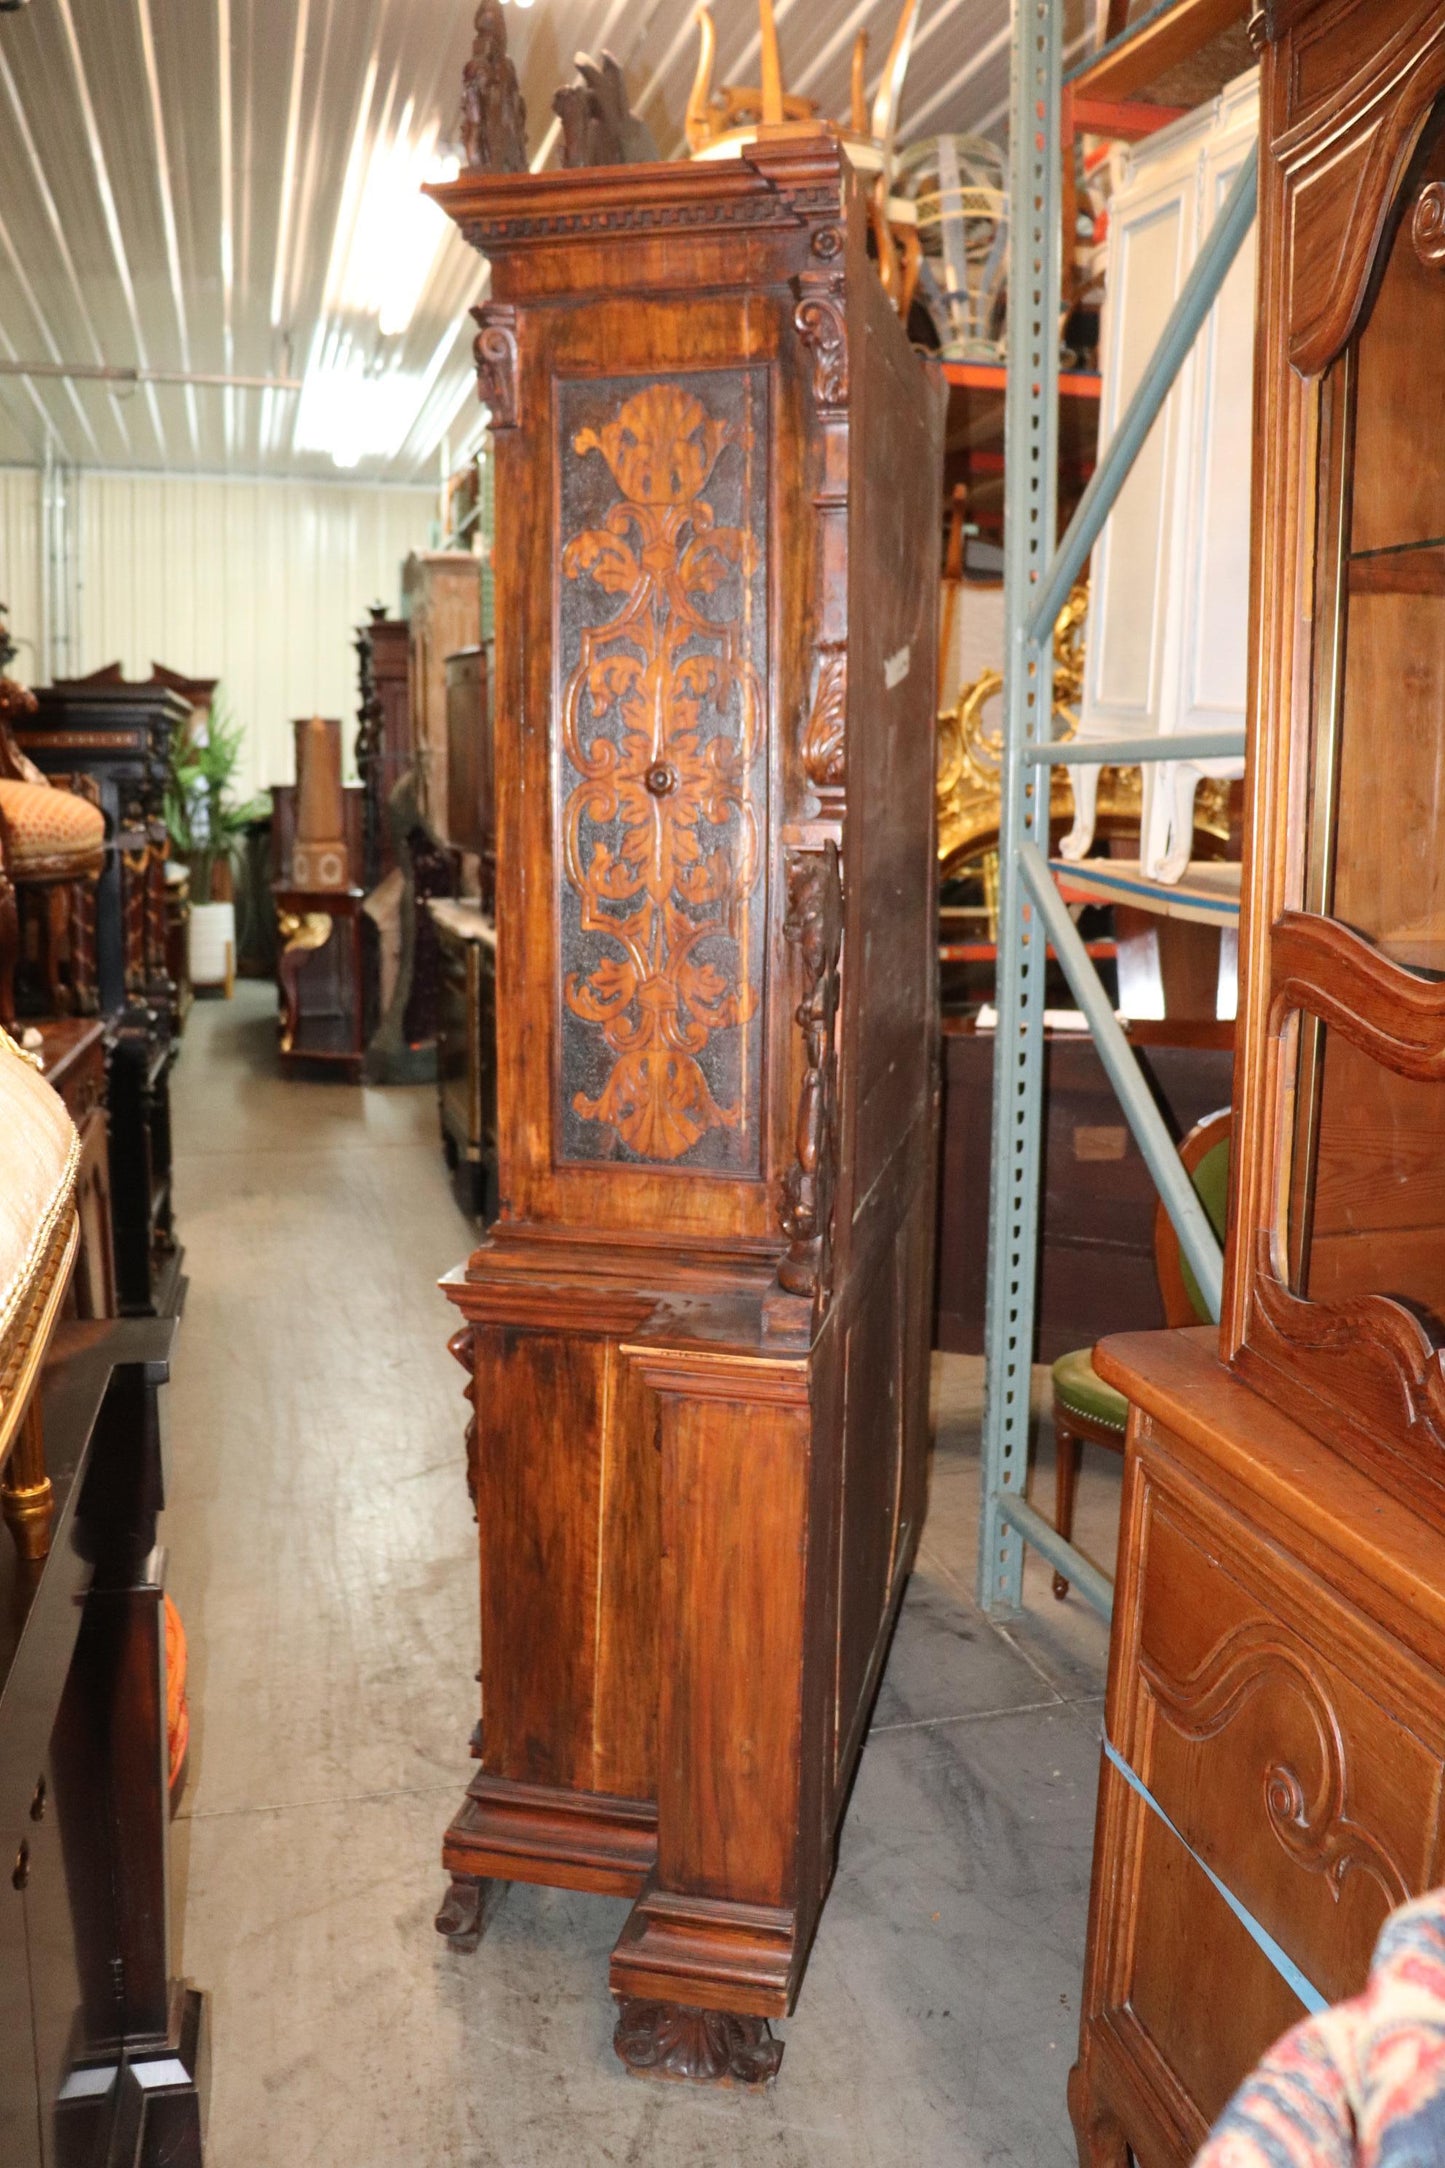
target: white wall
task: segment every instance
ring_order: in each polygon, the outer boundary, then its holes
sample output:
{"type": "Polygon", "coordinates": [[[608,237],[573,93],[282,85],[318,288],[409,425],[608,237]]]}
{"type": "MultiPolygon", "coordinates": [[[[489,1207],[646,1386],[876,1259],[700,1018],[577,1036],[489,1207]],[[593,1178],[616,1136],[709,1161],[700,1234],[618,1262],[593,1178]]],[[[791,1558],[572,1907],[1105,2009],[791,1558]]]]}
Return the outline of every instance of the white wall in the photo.
{"type": "MultiPolygon", "coordinates": [[[[147,677],[156,660],[187,674],[221,677],[230,711],[246,728],[251,763],[243,786],[252,790],[292,778],[291,719],[315,713],[341,716],[349,753],[357,704],[353,631],[374,599],[398,607],[401,562],[409,550],[428,545],[437,496],[428,489],[267,480],[122,474],[89,470],[75,478],[76,634],[70,668],[79,675],[119,659],[129,676],[147,677]]],[[[34,469],[0,469],[0,600],[10,604],[12,632],[25,642],[16,671],[31,680],[41,677],[40,484],[34,469]]]]}

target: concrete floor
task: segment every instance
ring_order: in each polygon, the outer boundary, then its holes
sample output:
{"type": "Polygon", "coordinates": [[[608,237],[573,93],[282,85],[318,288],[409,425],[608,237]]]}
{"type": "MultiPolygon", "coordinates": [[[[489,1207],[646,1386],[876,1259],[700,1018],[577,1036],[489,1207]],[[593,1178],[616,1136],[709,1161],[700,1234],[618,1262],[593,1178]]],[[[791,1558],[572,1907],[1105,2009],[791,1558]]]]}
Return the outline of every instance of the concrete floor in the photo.
{"type": "MultiPolygon", "coordinates": [[[[1076,2038],[1107,1635],[1077,1599],[1055,1605],[1042,1566],[1029,1565],[1024,1619],[996,1629],[973,1607],[980,1364],[940,1359],[931,1511],[842,1837],[839,1866],[774,2089],[760,2098],[629,2079],[611,2055],[607,1960],[626,1902],[513,1885],[475,1955],[456,1956],[434,1934],[440,1836],[467,1779],[477,1624],[473,1536],[462,1471],[462,1374],[444,1351],[451,1318],[433,1283],[468,1248],[468,1229],[445,1182],[431,1093],[278,1080],[270,988],[242,984],[233,1003],[195,1006],[174,1080],[178,1210],[191,1284],[168,1405],[173,1477],[164,1533],[192,1651],[193,1766],[174,1840],[184,1971],[213,1996],[210,2168],[649,2168],[891,2168],[891,2163],[1072,2168],[1064,2085],[1076,2038]]],[[[1118,1463],[1094,1454],[1081,1482],[1079,1539],[1108,1566],[1117,1523],[1118,1463]]],[[[1053,1497],[1046,1436],[1035,1481],[1053,1497]]]]}

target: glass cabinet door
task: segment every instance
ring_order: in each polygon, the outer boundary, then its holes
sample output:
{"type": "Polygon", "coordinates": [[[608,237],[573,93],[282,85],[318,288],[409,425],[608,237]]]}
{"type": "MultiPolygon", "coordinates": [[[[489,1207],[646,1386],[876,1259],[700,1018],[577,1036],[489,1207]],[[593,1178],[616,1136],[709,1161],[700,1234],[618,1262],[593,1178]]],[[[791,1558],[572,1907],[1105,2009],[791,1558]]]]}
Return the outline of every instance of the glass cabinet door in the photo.
{"type": "MultiPolygon", "coordinates": [[[[1415,1320],[1422,1371],[1445,1342],[1445,134],[1436,115],[1396,203],[1361,328],[1319,386],[1313,638],[1313,746],[1302,785],[1306,845],[1296,911],[1274,928],[1276,1008],[1281,1008],[1281,935],[1290,942],[1289,1014],[1275,1017],[1282,1044],[1287,1160],[1281,1204],[1291,1297],[1274,1322],[1301,1350],[1329,1345],[1333,1365],[1347,1336],[1395,1338],[1415,1320]],[[1378,1297],[1408,1314],[1392,1320],[1378,1297]]],[[[1345,1374],[1333,1368],[1327,1391],[1338,1399],[1345,1374]]]]}

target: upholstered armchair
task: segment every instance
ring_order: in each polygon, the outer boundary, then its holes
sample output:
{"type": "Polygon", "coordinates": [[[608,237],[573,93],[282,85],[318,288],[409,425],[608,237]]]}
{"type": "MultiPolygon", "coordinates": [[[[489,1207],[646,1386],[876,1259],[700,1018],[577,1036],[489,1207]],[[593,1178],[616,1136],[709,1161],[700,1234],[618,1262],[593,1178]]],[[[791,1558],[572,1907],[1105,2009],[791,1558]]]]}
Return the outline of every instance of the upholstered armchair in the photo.
{"type": "Polygon", "coordinates": [[[22,957],[33,966],[43,1014],[88,1013],[95,1009],[94,918],[95,884],[104,865],[105,829],[95,781],[86,776],[47,778],[19,749],[12,733],[14,724],[36,711],[34,695],[2,673],[16,651],[0,618],[0,1025],[13,1022],[16,1012],[15,974],[22,957]]]}
{"type": "Polygon", "coordinates": [[[56,1325],[79,1238],[75,1197],[80,1141],[63,1103],[33,1061],[0,1029],[0,1508],[23,1557],[43,1559],[49,1547],[54,1502],[45,1464],[37,1390],[41,1368],[56,1325]]]}

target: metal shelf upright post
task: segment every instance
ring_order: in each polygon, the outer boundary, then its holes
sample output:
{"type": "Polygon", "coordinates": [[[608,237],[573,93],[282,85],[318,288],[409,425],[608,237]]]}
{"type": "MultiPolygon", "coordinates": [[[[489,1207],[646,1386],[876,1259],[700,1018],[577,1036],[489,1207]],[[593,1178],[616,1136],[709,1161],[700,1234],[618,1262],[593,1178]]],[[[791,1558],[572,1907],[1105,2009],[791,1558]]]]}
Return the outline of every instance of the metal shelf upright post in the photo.
{"type": "MultiPolygon", "coordinates": [[[[985,1344],[986,1373],[978,1598],[986,1612],[1009,1615],[1021,1607],[1024,1545],[1031,1544],[1106,1618],[1111,1609],[1112,1584],[1026,1502],[1036,1297],[1044,1107],[1044,991],[1048,946],[1052,943],[1200,1287],[1218,1315],[1222,1270],[1220,1247],[1048,866],[1050,792],[1044,770],[1057,761],[1122,758],[1123,747],[1063,748],[1052,741],[1052,632],[1056,616],[1087,559],[1239,251],[1256,212],[1257,152],[1241,168],[1064,538],[1055,548],[1063,173],[1061,106],[1063,0],[1012,0],[1011,155],[1012,253],[1009,284],[1005,489],[1005,735],[1002,781],[996,1035],[985,1344]]],[[[1141,739],[1126,748],[1131,760],[1243,754],[1242,732],[1141,739]]]]}

